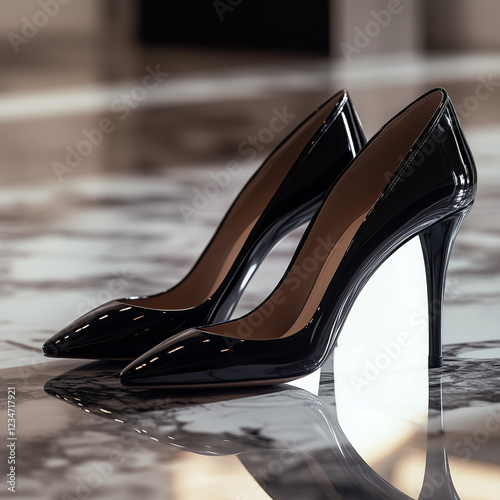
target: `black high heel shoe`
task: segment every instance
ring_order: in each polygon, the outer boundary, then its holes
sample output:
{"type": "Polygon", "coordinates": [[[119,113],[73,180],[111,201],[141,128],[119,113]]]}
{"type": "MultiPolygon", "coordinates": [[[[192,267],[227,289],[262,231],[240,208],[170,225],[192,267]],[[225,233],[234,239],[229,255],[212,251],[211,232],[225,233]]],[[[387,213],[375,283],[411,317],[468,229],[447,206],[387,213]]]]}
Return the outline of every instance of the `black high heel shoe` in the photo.
{"type": "Polygon", "coordinates": [[[279,145],[245,186],[231,207],[205,250],[188,275],[175,287],[155,295],[143,297],[132,297],[111,301],[89,312],[49,339],[43,346],[45,356],[99,359],[134,359],[170,336],[191,327],[225,321],[229,318],[252,274],[272,248],[291,231],[310,219],[323,199],[329,187],[338,180],[349,163],[365,142],[365,137],[353,106],[346,91],[341,91],[328,100],[305,120],[279,145]]]}
{"type": "Polygon", "coordinates": [[[366,145],[332,189],[308,227],[283,279],[263,304],[242,318],[218,325],[188,330],[162,343],[127,366],[121,374],[121,382],[131,385],[162,385],[174,388],[270,384],[290,381],[317,370],[328,357],[351,307],[363,286],[383,261],[412,237],[419,235],[424,252],[428,284],[429,322],[429,367],[442,365],[440,324],[446,268],[454,238],[474,200],[476,189],[476,171],[471,153],[461,130],[452,103],[443,89],[435,89],[423,95],[388,122],[366,145]]]}

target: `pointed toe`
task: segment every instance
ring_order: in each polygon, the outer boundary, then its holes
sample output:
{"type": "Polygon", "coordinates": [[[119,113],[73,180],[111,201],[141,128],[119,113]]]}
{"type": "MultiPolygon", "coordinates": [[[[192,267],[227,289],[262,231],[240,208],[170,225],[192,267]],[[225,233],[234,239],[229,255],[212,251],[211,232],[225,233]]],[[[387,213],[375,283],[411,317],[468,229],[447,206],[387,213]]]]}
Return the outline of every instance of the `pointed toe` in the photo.
{"type": "Polygon", "coordinates": [[[109,302],[91,311],[53,336],[44,344],[43,349],[44,354],[49,357],[64,357],[69,358],[133,360],[165,339],[167,333],[171,334],[184,329],[184,322],[183,311],[167,311],[155,310],[132,306],[119,300],[109,302]]]}
{"type": "Polygon", "coordinates": [[[43,352],[46,357],[57,358],[61,357],[70,358],[78,358],[80,353],[78,341],[76,339],[75,331],[67,328],[66,328],[57,333],[44,343],[42,348],[43,352]]]}
{"type": "Polygon", "coordinates": [[[123,369],[119,376],[120,382],[124,385],[128,386],[171,385],[171,381],[169,379],[169,370],[167,366],[162,366],[163,369],[158,370],[158,367],[150,363],[154,358],[143,359],[145,356],[141,356],[140,360],[136,360],[123,369]]]}
{"type": "Polygon", "coordinates": [[[129,365],[120,373],[119,377],[121,384],[129,386],[138,385],[142,385],[144,377],[142,377],[143,374],[136,371],[138,367],[129,365]]]}
{"type": "Polygon", "coordinates": [[[161,343],[141,356],[124,368],[120,375],[120,380],[123,385],[152,386],[163,386],[173,388],[182,388],[186,386],[205,386],[216,382],[213,367],[215,359],[213,350],[209,344],[213,340],[211,334],[195,329],[189,329],[161,343]]]}
{"type": "Polygon", "coordinates": [[[48,340],[50,341],[45,342],[42,347],[43,354],[47,357],[58,357],[59,353],[56,342],[52,341],[48,340]]]}

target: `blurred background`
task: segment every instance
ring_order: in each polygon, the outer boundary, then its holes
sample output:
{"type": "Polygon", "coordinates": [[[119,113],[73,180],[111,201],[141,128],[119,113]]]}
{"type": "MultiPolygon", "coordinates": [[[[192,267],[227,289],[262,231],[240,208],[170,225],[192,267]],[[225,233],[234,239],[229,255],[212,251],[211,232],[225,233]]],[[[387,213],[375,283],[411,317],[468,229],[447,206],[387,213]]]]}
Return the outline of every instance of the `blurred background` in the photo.
{"type": "MultiPolygon", "coordinates": [[[[82,137],[82,129],[92,130],[104,116],[112,119],[116,128],[66,178],[102,172],[143,172],[159,168],[218,163],[236,159],[238,144],[267,124],[272,108],[286,106],[300,118],[341,87],[349,88],[369,136],[405,104],[427,89],[439,85],[447,88],[456,104],[466,105],[461,117],[464,127],[498,123],[499,83],[490,84],[488,99],[479,101],[474,94],[482,79],[499,78],[500,37],[497,24],[500,6],[495,0],[442,0],[438,2],[419,0],[291,0],[285,3],[274,0],[191,0],[183,2],[155,2],[151,0],[7,0],[1,4],[0,29],[1,49],[0,86],[0,156],[2,181],[24,182],[53,177],[57,181],[52,162],[65,163],[68,146],[75,148],[82,137]],[[134,89],[148,73],[147,67],[158,68],[169,76],[160,76],[154,89],[134,89]]],[[[276,136],[260,154],[264,156],[281,137],[276,136]]]]}

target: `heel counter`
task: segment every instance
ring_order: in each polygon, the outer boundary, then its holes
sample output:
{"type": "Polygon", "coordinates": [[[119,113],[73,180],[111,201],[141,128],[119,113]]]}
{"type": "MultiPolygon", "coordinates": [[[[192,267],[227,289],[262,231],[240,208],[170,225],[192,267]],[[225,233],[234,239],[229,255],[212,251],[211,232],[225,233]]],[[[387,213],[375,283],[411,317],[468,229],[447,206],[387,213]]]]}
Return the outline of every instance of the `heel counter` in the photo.
{"type": "Polygon", "coordinates": [[[314,144],[302,162],[301,169],[311,174],[311,170],[317,170],[316,175],[324,187],[328,188],[336,183],[366,143],[366,138],[356,110],[348,93],[344,90],[344,94],[337,107],[326,119],[322,128],[313,139],[314,144]]]}
{"type": "Polygon", "coordinates": [[[445,92],[444,100],[432,126],[417,142],[412,148],[413,152],[408,155],[406,165],[403,170],[408,174],[402,176],[404,181],[405,177],[417,174],[421,178],[417,181],[421,186],[421,192],[426,194],[429,202],[455,210],[459,210],[468,206],[474,201],[476,191],[477,175],[474,159],[460,124],[451,100],[445,92]]]}
{"type": "Polygon", "coordinates": [[[348,93],[346,91],[345,101],[341,112],[344,112],[346,129],[349,133],[354,152],[356,154],[360,151],[367,141],[360,119],[352,101],[348,93]]]}
{"type": "Polygon", "coordinates": [[[463,160],[461,173],[464,177],[462,185],[462,189],[470,191],[475,195],[477,187],[477,170],[473,154],[464,133],[455,109],[451,100],[448,97],[447,110],[450,122],[455,134],[456,147],[457,147],[463,160]]]}

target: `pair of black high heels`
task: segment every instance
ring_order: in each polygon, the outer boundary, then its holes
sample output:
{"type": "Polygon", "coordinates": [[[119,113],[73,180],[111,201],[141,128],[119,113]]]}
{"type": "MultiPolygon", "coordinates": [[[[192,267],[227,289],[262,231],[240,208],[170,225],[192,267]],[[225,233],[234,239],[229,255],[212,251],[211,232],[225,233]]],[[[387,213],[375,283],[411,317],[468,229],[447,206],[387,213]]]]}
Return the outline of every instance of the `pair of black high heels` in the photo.
{"type": "Polygon", "coordinates": [[[363,286],[384,260],[416,234],[421,240],[427,274],[429,313],[429,367],[442,366],[441,317],[446,269],[455,235],[474,201],[477,176],[472,156],[450,100],[443,88],[429,91],[396,115],[367,144],[355,111],[345,91],[335,95],[312,114],[281,143],[242,190],[199,260],[184,280],[170,290],[148,297],[135,297],[112,301],[90,312],[50,339],[43,347],[46,356],[133,360],[121,373],[121,382],[130,385],[161,385],[175,388],[273,384],[293,380],[317,370],[327,359],[351,307],[363,286]],[[227,321],[253,272],[274,245],[290,231],[311,219],[285,274],[270,296],[258,307],[239,319],[227,321]]]}

